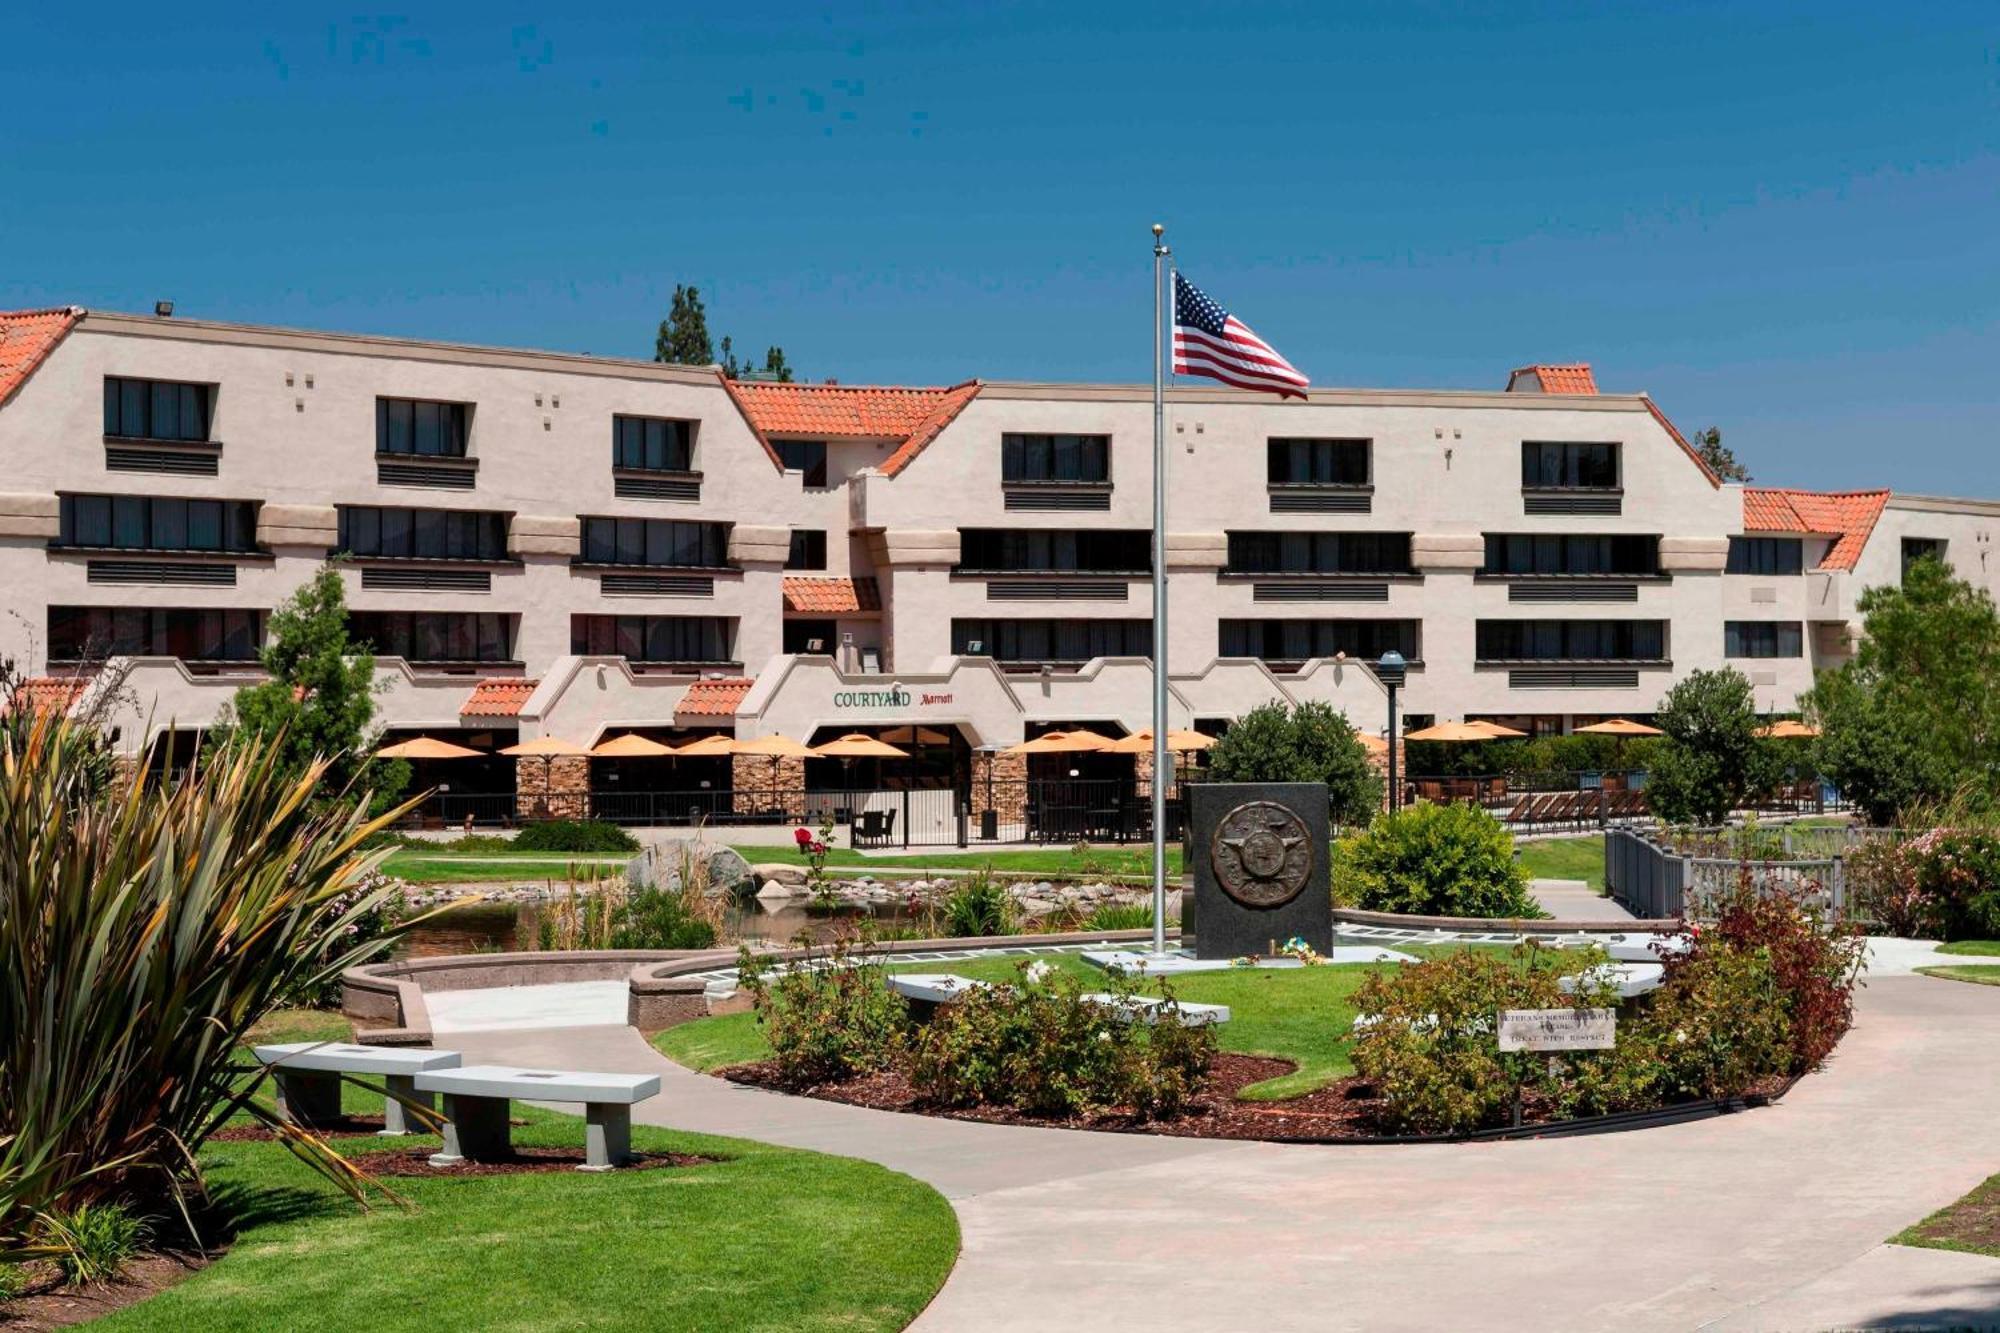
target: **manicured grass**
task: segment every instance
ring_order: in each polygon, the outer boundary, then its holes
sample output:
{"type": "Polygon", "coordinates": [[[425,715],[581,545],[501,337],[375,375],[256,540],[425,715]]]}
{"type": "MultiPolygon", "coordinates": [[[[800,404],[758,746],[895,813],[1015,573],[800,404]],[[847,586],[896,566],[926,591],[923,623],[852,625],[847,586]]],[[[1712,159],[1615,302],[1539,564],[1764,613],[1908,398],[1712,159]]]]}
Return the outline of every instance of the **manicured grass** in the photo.
{"type": "Polygon", "coordinates": [[[1957,981],[1986,985],[2000,986],[2000,964],[1945,965],[1917,968],[1919,974],[1957,981]]]}
{"type": "MultiPolygon", "coordinates": [[[[634,1148],[715,1156],[713,1164],[595,1176],[573,1173],[389,1181],[411,1208],[382,1204],[362,1213],[274,1142],[212,1144],[202,1159],[218,1204],[236,1219],[238,1233],[228,1254],[204,1272],[97,1325],[109,1330],[255,1330],[311,1327],[426,1330],[583,1328],[900,1329],[922,1309],[950,1271],[959,1244],[955,1216],[943,1197],[918,1181],[868,1163],[748,1142],[634,1126],[634,1148]]],[[[514,1141],[525,1146],[580,1146],[582,1121],[516,1104],[514,1141]]],[[[273,1040],[346,1035],[319,1017],[288,1016],[257,1034],[273,1040]]],[[[344,1139],[337,1146],[365,1163],[368,1154],[433,1145],[436,1139],[415,1136],[402,1140],[344,1139]]],[[[379,1111],[380,1099],[350,1087],[344,1097],[350,1112],[379,1111]]]]}
{"type": "MultiPolygon", "coordinates": [[[[1080,856],[1071,848],[1044,848],[1011,850],[914,852],[898,855],[866,855],[848,848],[830,848],[826,864],[843,867],[902,867],[974,870],[990,865],[995,872],[1075,879],[1097,876],[1150,877],[1151,851],[1144,847],[1093,850],[1080,856]]],[[[749,844],[733,848],[753,863],[807,864],[808,859],[794,846],[749,844]]],[[[1182,872],[1179,845],[1167,848],[1169,873],[1176,877],[1182,872]]]]}
{"type": "Polygon", "coordinates": [[[1604,840],[1602,835],[1591,835],[1518,842],[1520,862],[1532,877],[1583,880],[1601,894],[1604,890],[1604,840]]]}
{"type": "Polygon", "coordinates": [[[1961,1199],[1893,1237],[1889,1243],[1911,1246],[1942,1249],[2000,1257],[2000,1174],[1989,1178],[1961,1199]]]}
{"type": "Polygon", "coordinates": [[[1962,940],[1941,945],[1938,951],[1945,954],[1987,956],[2000,956],[2000,941],[1992,940],[1962,940]]]}
{"type": "Polygon", "coordinates": [[[552,880],[564,881],[572,877],[587,878],[594,872],[600,875],[624,866],[632,859],[630,855],[515,853],[484,851],[468,853],[405,849],[393,853],[382,866],[384,873],[418,884],[438,883],[552,880]]]}
{"type": "MultiPolygon", "coordinates": [[[[1177,999],[1229,1005],[1232,1020],[1216,1029],[1219,1045],[1225,1051],[1281,1057],[1298,1063],[1294,1073],[1246,1088],[1241,1095],[1252,1101],[1296,1097],[1353,1072],[1348,1037],[1357,1009],[1352,999],[1367,977],[1381,965],[1345,965],[1290,969],[1234,969],[1179,977],[1170,984],[1177,999]]],[[[753,1013],[738,1013],[703,1019],[664,1031],[653,1040],[657,1049],[680,1064],[702,1071],[766,1058],[770,1051],[753,1013]]],[[[1019,959],[988,958],[900,965],[891,971],[947,971],[979,980],[1006,981],[1015,977],[1019,959]]],[[[1046,955],[1046,962],[1092,981],[1104,974],[1072,955],[1046,955]]],[[[1455,946],[1417,946],[1409,951],[1428,956],[1454,951],[1455,946]]],[[[1504,952],[1506,946],[1481,946],[1504,952]]]]}

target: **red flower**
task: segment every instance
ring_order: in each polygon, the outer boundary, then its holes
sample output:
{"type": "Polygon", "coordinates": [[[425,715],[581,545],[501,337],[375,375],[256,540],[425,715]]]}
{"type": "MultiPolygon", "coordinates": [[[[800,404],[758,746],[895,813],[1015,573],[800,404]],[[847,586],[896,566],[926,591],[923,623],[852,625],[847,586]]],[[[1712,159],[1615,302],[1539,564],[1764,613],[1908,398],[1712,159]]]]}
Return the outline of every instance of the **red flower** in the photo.
{"type": "Polygon", "coordinates": [[[808,828],[801,827],[795,830],[795,844],[802,849],[810,848],[814,840],[812,832],[808,828]]]}

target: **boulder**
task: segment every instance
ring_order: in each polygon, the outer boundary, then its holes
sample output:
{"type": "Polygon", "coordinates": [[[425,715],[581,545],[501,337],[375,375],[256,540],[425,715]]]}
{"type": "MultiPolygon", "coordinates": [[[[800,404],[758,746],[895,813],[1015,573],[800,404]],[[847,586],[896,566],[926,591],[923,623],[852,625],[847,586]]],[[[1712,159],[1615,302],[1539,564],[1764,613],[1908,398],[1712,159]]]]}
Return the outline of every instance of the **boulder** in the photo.
{"type": "Polygon", "coordinates": [[[802,866],[780,863],[757,863],[747,867],[759,880],[803,888],[808,882],[807,869],[802,866]]]}
{"type": "Polygon", "coordinates": [[[730,847],[714,848],[710,853],[708,863],[710,893],[733,893],[753,882],[751,867],[743,856],[730,847]]]}
{"type": "Polygon", "coordinates": [[[806,892],[803,887],[788,884],[769,879],[764,879],[755,897],[762,902],[787,902],[796,897],[803,896],[806,892]]]}

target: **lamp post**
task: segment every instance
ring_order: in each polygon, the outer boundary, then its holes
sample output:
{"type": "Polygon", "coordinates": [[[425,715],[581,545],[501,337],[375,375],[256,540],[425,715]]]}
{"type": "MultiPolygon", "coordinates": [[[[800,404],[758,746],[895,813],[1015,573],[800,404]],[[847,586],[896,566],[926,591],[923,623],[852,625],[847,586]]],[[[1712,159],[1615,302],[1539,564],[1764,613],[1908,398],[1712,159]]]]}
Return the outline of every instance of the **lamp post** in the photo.
{"type": "Polygon", "coordinates": [[[1388,692],[1388,721],[1387,732],[1388,754],[1388,809],[1393,815],[1400,807],[1398,770],[1396,693],[1406,679],[1407,662],[1400,653],[1392,649],[1382,654],[1376,667],[1376,674],[1388,692]]]}

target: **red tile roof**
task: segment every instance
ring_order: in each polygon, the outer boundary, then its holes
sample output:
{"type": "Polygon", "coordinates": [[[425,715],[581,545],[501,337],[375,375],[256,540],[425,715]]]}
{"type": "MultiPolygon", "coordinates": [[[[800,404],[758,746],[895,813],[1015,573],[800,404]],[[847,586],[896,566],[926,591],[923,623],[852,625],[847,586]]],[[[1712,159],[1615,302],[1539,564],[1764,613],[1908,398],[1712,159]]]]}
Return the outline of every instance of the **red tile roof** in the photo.
{"type": "Polygon", "coordinates": [[[1701,470],[1713,487],[1719,489],[1722,483],[1720,478],[1697,451],[1678,430],[1664,413],[1648,396],[1641,396],[1653,418],[1662,426],[1681,449],[1701,470]]]}
{"type": "Polygon", "coordinates": [[[74,325],[84,312],[79,306],[0,313],[0,403],[4,403],[33,372],[74,325]]]}
{"type": "Polygon", "coordinates": [[[1837,537],[1817,568],[1824,570],[1853,570],[1889,497],[1889,490],[1846,492],[1815,492],[1775,488],[1745,488],[1743,499],[1743,527],[1746,532],[1794,532],[1837,537]]]}
{"type": "Polygon", "coordinates": [[[739,704],[754,682],[748,678],[701,679],[689,687],[676,709],[678,715],[733,717],[739,704]]]}
{"type": "Polygon", "coordinates": [[[882,465],[883,472],[895,476],[980,392],[977,379],[946,387],[853,386],[724,380],[724,384],[755,433],[776,459],[770,443],[772,436],[896,440],[899,446],[882,465]]]}
{"type": "Polygon", "coordinates": [[[461,716],[500,717],[516,717],[538,685],[538,680],[517,678],[491,678],[479,681],[459,710],[461,716]]]}
{"type": "Polygon", "coordinates": [[[20,705],[37,715],[51,712],[65,714],[82,698],[90,683],[90,678],[85,676],[44,677],[27,678],[20,681],[15,699],[20,705]]]}
{"type": "Polygon", "coordinates": [[[818,578],[787,576],[782,580],[785,611],[820,614],[878,612],[882,609],[878,583],[875,578],[818,578]]]}
{"type": "Polygon", "coordinates": [[[1515,391],[1516,382],[1525,377],[1533,377],[1542,393],[1553,394],[1593,395],[1598,392],[1590,365],[1585,363],[1559,365],[1551,364],[1535,364],[1519,368],[1511,372],[1507,388],[1510,392],[1515,391]]]}

